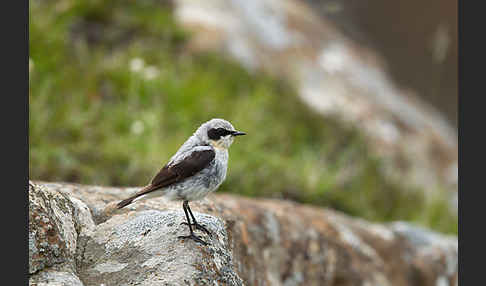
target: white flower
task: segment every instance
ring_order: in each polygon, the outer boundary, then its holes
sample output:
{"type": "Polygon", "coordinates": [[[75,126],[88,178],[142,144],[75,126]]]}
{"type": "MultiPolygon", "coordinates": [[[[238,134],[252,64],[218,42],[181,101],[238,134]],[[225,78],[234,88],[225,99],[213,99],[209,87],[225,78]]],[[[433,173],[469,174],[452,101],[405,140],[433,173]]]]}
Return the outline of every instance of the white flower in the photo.
{"type": "Polygon", "coordinates": [[[159,74],[160,73],[158,69],[154,66],[148,66],[144,71],[144,77],[148,80],[150,80],[156,78],[159,74]]]}
{"type": "Polygon", "coordinates": [[[130,70],[133,72],[139,72],[143,70],[145,65],[145,63],[143,59],[139,58],[135,58],[130,61],[130,70]]]}
{"type": "Polygon", "coordinates": [[[144,130],[144,125],[142,121],[138,120],[137,120],[133,122],[131,126],[131,132],[138,135],[139,134],[141,134],[144,130]]]}

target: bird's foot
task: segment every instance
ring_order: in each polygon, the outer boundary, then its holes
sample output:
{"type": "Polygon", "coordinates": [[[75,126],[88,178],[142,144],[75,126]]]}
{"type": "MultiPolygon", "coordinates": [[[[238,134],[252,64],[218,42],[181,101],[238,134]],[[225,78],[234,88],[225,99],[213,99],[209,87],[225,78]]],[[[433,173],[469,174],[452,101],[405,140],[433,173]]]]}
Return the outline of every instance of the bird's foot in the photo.
{"type": "MultiPolygon", "coordinates": [[[[211,237],[212,235],[210,231],[203,225],[201,225],[197,223],[193,223],[192,225],[191,223],[191,226],[196,228],[197,229],[205,232],[211,237]]],[[[186,222],[182,222],[181,225],[190,225],[186,222]]]]}
{"type": "Polygon", "coordinates": [[[186,236],[178,236],[179,239],[191,239],[204,245],[208,245],[208,243],[207,243],[201,239],[201,238],[197,236],[192,233],[190,235],[186,236]]]}

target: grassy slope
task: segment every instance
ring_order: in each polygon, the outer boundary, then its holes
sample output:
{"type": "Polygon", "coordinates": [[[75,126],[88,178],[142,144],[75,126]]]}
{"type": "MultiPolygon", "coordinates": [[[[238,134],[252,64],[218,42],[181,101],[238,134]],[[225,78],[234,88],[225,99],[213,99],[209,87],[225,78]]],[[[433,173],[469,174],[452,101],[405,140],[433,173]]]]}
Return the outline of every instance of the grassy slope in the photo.
{"type": "Polygon", "coordinates": [[[237,64],[214,54],[189,55],[184,50],[184,43],[189,36],[174,23],[169,6],[154,1],[38,1],[30,0],[30,55],[33,65],[30,75],[29,107],[30,177],[34,179],[69,181],[108,185],[145,185],[200,123],[214,117],[229,119],[236,128],[246,131],[249,135],[241,138],[232,146],[228,178],[219,190],[251,196],[284,197],[302,202],[331,207],[372,220],[411,220],[444,232],[457,233],[457,219],[447,213],[446,202],[438,198],[425,199],[419,190],[411,190],[388,182],[379,175],[380,162],[369,154],[358,132],[341,126],[330,119],[325,119],[312,112],[299,101],[293,89],[285,84],[264,74],[250,74],[237,64]],[[133,71],[134,59],[142,59],[145,64],[139,71],[133,71]]]}

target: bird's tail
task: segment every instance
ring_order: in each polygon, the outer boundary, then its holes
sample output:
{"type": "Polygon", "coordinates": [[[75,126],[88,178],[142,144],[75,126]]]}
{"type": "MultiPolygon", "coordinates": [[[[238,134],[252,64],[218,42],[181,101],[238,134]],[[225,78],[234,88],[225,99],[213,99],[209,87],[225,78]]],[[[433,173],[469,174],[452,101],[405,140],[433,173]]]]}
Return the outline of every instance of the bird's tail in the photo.
{"type": "Polygon", "coordinates": [[[148,191],[154,186],[151,185],[149,185],[145,187],[132,196],[128,198],[123,200],[116,204],[116,208],[119,209],[120,209],[130,204],[144,196],[145,196],[148,191]]]}
{"type": "Polygon", "coordinates": [[[133,201],[136,197],[137,196],[134,196],[123,200],[118,203],[117,202],[116,208],[119,209],[120,209],[132,203],[133,201]]]}

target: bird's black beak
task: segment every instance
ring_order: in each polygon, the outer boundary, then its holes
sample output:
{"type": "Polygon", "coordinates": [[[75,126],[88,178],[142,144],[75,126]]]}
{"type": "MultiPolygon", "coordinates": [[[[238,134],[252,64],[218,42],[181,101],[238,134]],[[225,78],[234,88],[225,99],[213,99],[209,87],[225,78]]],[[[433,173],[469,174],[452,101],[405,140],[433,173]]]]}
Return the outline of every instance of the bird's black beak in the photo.
{"type": "Polygon", "coordinates": [[[232,134],[232,136],[237,136],[246,135],[246,133],[238,131],[233,131],[232,134]]]}

